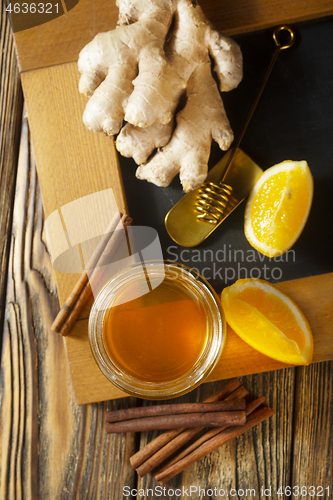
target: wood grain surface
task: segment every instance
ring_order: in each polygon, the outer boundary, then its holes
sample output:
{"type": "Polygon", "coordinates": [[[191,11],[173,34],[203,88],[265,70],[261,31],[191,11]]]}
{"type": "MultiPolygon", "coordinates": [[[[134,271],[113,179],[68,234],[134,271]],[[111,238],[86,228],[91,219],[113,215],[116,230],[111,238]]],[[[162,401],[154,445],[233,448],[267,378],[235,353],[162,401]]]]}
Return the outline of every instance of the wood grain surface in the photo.
{"type": "Polygon", "coordinates": [[[13,200],[15,187],[18,147],[20,135],[20,127],[22,112],[23,100],[19,74],[14,49],[14,42],[10,24],[2,3],[0,6],[0,66],[1,70],[0,83],[0,343],[2,338],[3,311],[5,300],[6,280],[10,242],[9,237],[11,225],[13,200]]]}
{"type": "MultiPolygon", "coordinates": [[[[299,486],[312,484],[330,487],[330,496],[332,496],[333,478],[331,461],[333,441],[332,431],[333,425],[333,404],[332,400],[333,386],[333,361],[314,365],[307,368],[298,368],[296,372],[296,385],[293,428],[293,434],[292,483],[299,486]],[[330,455],[331,459],[327,460],[330,455]]],[[[322,492],[324,498],[330,498],[326,490],[322,492]]]]}
{"type": "MultiPolygon", "coordinates": [[[[58,309],[56,283],[44,238],[42,201],[37,180],[26,121],[22,129],[20,165],[17,179],[13,227],[11,232],[10,214],[13,208],[13,197],[8,195],[14,191],[17,153],[12,141],[6,139],[16,130],[21,119],[21,106],[13,103],[20,94],[9,34],[1,11],[1,127],[1,200],[8,199],[1,206],[1,284],[7,283],[6,309],[0,383],[0,500],[30,499],[35,500],[117,500],[123,497],[123,488],[153,488],[158,485],[150,474],[140,480],[129,466],[129,456],[151,439],[154,434],[105,436],[104,411],[141,404],[138,400],[127,398],[82,406],[76,406],[63,340],[49,331],[52,320],[58,309]],[[11,245],[9,262],[5,255],[10,241],[11,245]],[[5,162],[4,150],[8,156],[5,162]]],[[[332,460],[333,388],[333,362],[322,362],[299,368],[291,368],[243,377],[242,382],[254,395],[266,394],[268,404],[277,410],[275,417],[202,460],[168,483],[168,488],[197,486],[203,488],[247,489],[256,488],[256,498],[264,499],[258,488],[272,486],[272,499],[281,500],[276,491],[281,486],[330,487],[330,494],[333,487],[332,460]]],[[[201,401],[221,387],[221,382],[207,383],[185,397],[181,401],[201,401]]],[[[147,491],[143,495],[133,494],[131,498],[157,500],[162,497],[147,491]]],[[[198,492],[195,499],[219,498],[198,492]]],[[[170,493],[163,498],[175,500],[180,497],[170,493]]],[[[279,10],[281,3],[272,2],[272,8],[279,10]]],[[[294,499],[314,497],[293,495],[294,499]]],[[[231,498],[249,498],[239,494],[231,498]]],[[[324,490],[322,498],[330,499],[324,490]]],[[[41,62],[47,62],[47,54],[41,62]]]]}
{"type": "MultiPolygon", "coordinates": [[[[151,474],[139,479],[129,464],[129,456],[152,438],[156,432],[110,436],[105,434],[104,419],[105,411],[142,404],[147,405],[154,404],[130,398],[82,406],[76,406],[62,337],[50,333],[49,328],[58,308],[55,279],[43,235],[43,214],[41,198],[29,142],[28,126],[25,119],[22,130],[21,150],[17,181],[8,280],[4,347],[1,366],[0,431],[0,499],[5,500],[29,499],[38,500],[60,499],[65,500],[114,500],[123,497],[123,487],[155,489],[158,485],[151,474]]],[[[318,486],[333,487],[331,464],[333,409],[332,399],[333,362],[325,362],[299,368],[290,368],[241,378],[242,382],[254,396],[266,395],[268,405],[277,410],[273,418],[201,460],[166,484],[167,489],[198,487],[209,489],[256,489],[256,498],[267,498],[260,494],[261,487],[272,488],[272,499],[277,500],[282,497],[275,493],[280,486],[318,486]]],[[[221,382],[207,383],[180,400],[184,402],[202,401],[221,387],[221,382]]],[[[161,497],[146,490],[143,495],[135,495],[131,498],[157,500],[161,497]]],[[[194,498],[205,500],[211,497],[199,492],[194,498]]],[[[163,497],[174,500],[180,497],[170,493],[163,497]]],[[[244,499],[242,494],[233,498],[244,499]]]]}
{"type": "MultiPolygon", "coordinates": [[[[16,42],[20,67],[21,72],[69,62],[77,61],[79,52],[97,33],[115,28],[118,17],[118,10],[114,2],[99,0],[80,0],[77,6],[64,15],[45,24],[16,33],[16,42]]],[[[333,14],[333,6],[331,0],[251,0],[224,0],[222,5],[221,0],[200,0],[200,5],[208,18],[218,29],[226,34],[231,35],[258,30],[287,23],[289,24],[333,14]]]]}

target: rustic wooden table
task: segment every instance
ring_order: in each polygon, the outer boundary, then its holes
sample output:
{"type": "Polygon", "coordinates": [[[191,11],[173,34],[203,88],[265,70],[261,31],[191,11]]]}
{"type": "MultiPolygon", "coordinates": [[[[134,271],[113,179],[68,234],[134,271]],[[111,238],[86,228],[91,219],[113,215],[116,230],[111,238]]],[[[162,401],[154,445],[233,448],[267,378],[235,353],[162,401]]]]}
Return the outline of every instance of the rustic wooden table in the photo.
{"type": "MultiPolygon", "coordinates": [[[[150,475],[140,480],[129,464],[129,457],[152,437],[153,433],[106,436],[103,416],[106,410],[141,404],[133,398],[82,406],[75,405],[67,361],[62,338],[50,332],[50,325],[58,310],[57,290],[43,232],[43,210],[34,161],[10,27],[5,14],[1,9],[0,30],[0,64],[1,72],[0,105],[1,174],[0,183],[0,326],[3,337],[1,373],[0,440],[0,499],[5,500],[28,499],[37,500],[84,499],[161,498],[158,485],[150,475]],[[130,489],[132,495],[124,496],[130,489]]],[[[257,490],[255,498],[284,498],[288,495],[278,495],[279,488],[293,487],[294,498],[314,498],[310,485],[315,487],[315,498],[331,498],[333,491],[332,467],[333,429],[333,362],[325,362],[307,367],[291,368],[242,378],[242,383],[255,395],[266,395],[268,405],[276,409],[276,416],[207,457],[166,484],[165,498],[220,498],[225,490],[225,498],[249,498],[251,489],[257,490]],[[262,486],[266,491],[266,496],[261,493],[262,486]]],[[[204,384],[182,400],[201,401],[217,389],[222,383],[204,384]]]]}

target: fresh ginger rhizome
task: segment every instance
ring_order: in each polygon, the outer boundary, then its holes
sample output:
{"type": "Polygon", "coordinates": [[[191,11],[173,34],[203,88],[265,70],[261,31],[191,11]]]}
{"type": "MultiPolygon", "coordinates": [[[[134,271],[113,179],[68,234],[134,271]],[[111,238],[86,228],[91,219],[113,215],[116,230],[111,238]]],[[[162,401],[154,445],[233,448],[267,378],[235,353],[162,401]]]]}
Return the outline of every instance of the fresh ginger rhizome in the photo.
{"type": "Polygon", "coordinates": [[[216,141],[222,150],[227,150],[234,139],[218,88],[212,73],[212,60],[221,91],[228,91],[236,87],[242,79],[242,56],[239,46],[231,39],[217,32],[205,17],[199,5],[188,0],[118,0],[119,18],[117,29],[98,34],[80,53],[78,67],[81,74],[79,91],[90,97],[84,112],[83,120],[87,127],[96,132],[103,132],[110,136],[117,136],[116,147],[123,156],[132,157],[139,166],[136,173],[137,177],[161,186],[168,186],[175,175],[179,174],[184,191],[188,192],[200,186],[206,179],[212,139],[216,141]],[[179,107],[180,101],[186,103],[179,107]]]}

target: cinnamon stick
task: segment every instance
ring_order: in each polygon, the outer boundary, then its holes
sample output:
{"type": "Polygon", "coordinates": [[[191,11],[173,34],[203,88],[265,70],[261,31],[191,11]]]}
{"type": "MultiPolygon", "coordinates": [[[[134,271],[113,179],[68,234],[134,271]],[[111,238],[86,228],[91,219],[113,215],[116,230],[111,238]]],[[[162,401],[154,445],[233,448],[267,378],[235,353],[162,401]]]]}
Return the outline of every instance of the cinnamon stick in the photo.
{"type": "Polygon", "coordinates": [[[105,421],[110,423],[132,419],[147,417],[153,417],[167,415],[194,413],[215,412],[243,410],[243,412],[246,408],[245,399],[236,399],[238,400],[226,401],[227,400],[211,403],[185,403],[171,404],[137,407],[106,412],[105,417],[105,421]]]}
{"type": "MultiPolygon", "coordinates": [[[[179,429],[171,430],[159,435],[153,440],[144,447],[137,452],[130,458],[130,462],[133,468],[137,469],[142,463],[146,461],[168,443],[184,431],[187,429],[181,428],[179,429]]],[[[239,380],[235,378],[227,382],[221,389],[205,400],[206,403],[211,402],[215,402],[226,398],[235,391],[242,385],[239,380]]],[[[239,399],[245,396],[238,396],[238,400],[239,399]]]]}
{"type": "MultiPolygon", "coordinates": [[[[175,463],[179,461],[187,455],[189,454],[197,448],[202,444],[221,432],[227,427],[223,427],[221,428],[212,428],[210,429],[183,450],[177,454],[160,468],[158,472],[161,473],[175,463]]],[[[265,397],[263,396],[256,399],[247,405],[246,412],[247,416],[251,414],[251,413],[265,402],[265,397]]]]}
{"type": "Polygon", "coordinates": [[[164,415],[153,417],[147,417],[121,421],[122,422],[106,423],[106,429],[107,433],[136,432],[143,432],[152,430],[175,429],[183,427],[191,428],[201,426],[218,427],[223,425],[234,426],[241,426],[245,424],[246,420],[246,411],[228,411],[216,412],[200,413],[193,413],[169,415],[164,415]]]}
{"type": "Polygon", "coordinates": [[[229,427],[204,443],[191,453],[179,461],[163,471],[155,475],[155,477],[160,483],[164,483],[200,459],[214,451],[224,444],[234,439],[238,436],[272,416],[276,412],[272,409],[267,407],[261,407],[249,416],[245,425],[241,427],[229,427]]]}
{"type": "MultiPolygon", "coordinates": [[[[154,469],[194,437],[194,436],[202,431],[205,428],[201,426],[200,427],[192,428],[180,429],[176,436],[174,436],[170,439],[162,446],[148,457],[142,463],[135,467],[134,467],[139,476],[143,476],[154,469]]],[[[232,401],[235,399],[244,398],[248,393],[244,386],[240,386],[233,392],[223,400],[226,401],[232,401]]],[[[146,447],[139,451],[141,451],[143,455],[145,449],[151,445],[150,442],[146,447]]],[[[133,467],[134,460],[132,460],[135,456],[135,454],[130,460],[133,467]]],[[[160,439],[162,435],[155,439],[160,439]]]]}
{"type": "Polygon", "coordinates": [[[50,330],[63,336],[67,336],[75,322],[84,305],[88,299],[92,292],[90,283],[97,282],[101,274],[101,266],[105,265],[105,261],[113,255],[119,245],[122,234],[121,229],[129,225],[133,221],[127,215],[123,215],[119,222],[119,214],[116,214],[112,219],[105,234],[97,246],[87,265],[87,270],[83,271],[78,281],[53,322],[50,330]]]}

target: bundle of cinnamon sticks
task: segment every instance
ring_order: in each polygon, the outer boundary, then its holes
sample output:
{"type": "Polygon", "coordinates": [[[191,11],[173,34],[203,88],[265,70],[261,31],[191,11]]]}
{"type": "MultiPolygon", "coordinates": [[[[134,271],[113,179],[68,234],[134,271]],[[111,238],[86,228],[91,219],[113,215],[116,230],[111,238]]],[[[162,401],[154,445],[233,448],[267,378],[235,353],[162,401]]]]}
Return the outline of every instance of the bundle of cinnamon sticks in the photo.
{"type": "Polygon", "coordinates": [[[124,233],[122,230],[129,226],[133,220],[126,214],[123,215],[116,213],[110,222],[109,225],[86,266],[87,271],[83,271],[79,279],[51,325],[51,331],[61,334],[63,336],[67,336],[74,325],[76,320],[92,292],[92,286],[97,284],[103,273],[101,270],[110,260],[116,251],[124,237],[124,233]]]}
{"type": "Polygon", "coordinates": [[[135,468],[138,474],[142,476],[158,468],[154,475],[160,483],[166,482],[198,460],[275,414],[274,410],[264,405],[265,397],[259,397],[247,403],[244,398],[248,396],[248,392],[238,379],[232,379],[203,403],[166,404],[115,411],[106,413],[106,429],[108,433],[118,432],[158,430],[169,429],[164,433],[159,435],[130,458],[131,465],[135,468]]]}

